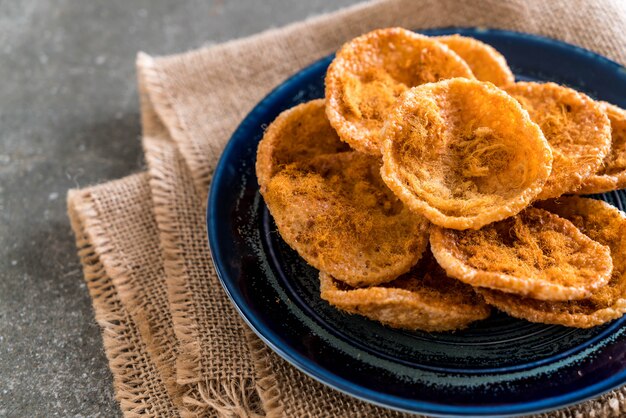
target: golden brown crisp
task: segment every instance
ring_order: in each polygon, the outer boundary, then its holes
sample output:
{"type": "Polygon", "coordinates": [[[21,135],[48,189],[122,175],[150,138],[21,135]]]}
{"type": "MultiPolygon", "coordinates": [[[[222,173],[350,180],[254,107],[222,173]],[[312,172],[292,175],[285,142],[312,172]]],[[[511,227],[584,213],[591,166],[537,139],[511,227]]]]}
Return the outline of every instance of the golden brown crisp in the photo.
{"type": "Polygon", "coordinates": [[[605,102],[599,102],[601,108],[607,113],[611,126],[611,150],[606,156],[603,163],[598,172],[592,175],[585,180],[581,188],[575,193],[582,194],[602,193],[610,191],[621,189],[626,187],[626,110],[605,102]]]}
{"type": "Polygon", "coordinates": [[[612,269],[612,263],[609,248],[587,237],[571,222],[547,211],[535,208],[529,208],[513,217],[485,226],[481,230],[458,231],[435,227],[431,231],[430,243],[435,258],[450,276],[473,286],[489,288],[543,300],[569,300],[589,297],[593,291],[608,283],[612,269]]]}
{"type": "Polygon", "coordinates": [[[351,40],[342,47],[331,64],[326,75],[327,114],[331,124],[337,131],[340,137],[358,151],[380,156],[380,132],[385,118],[399,95],[411,87],[425,83],[453,77],[464,77],[473,78],[471,71],[465,62],[456,54],[446,46],[432,39],[401,28],[389,28],[374,31],[351,40]]]}
{"type": "Polygon", "coordinates": [[[581,231],[592,239],[610,248],[613,265],[612,275],[607,285],[598,289],[587,299],[563,302],[548,302],[486,289],[477,289],[485,298],[487,302],[512,316],[534,322],[563,325],[572,327],[587,328],[599,325],[621,317],[626,311],[626,215],[606,202],[574,196],[539,202],[540,206],[574,223],[581,231]]]}
{"type": "Polygon", "coordinates": [[[430,331],[447,331],[465,328],[472,322],[487,318],[490,313],[490,309],[471,287],[448,277],[433,259],[431,254],[426,254],[419,264],[409,272],[393,281],[380,286],[364,288],[352,288],[335,280],[327,273],[320,273],[321,289],[321,297],[335,307],[348,312],[361,315],[395,328],[430,331]]]}
{"type": "Polygon", "coordinates": [[[322,98],[298,105],[283,112],[270,124],[257,148],[256,172],[260,188],[264,190],[270,178],[288,164],[299,161],[305,161],[317,155],[338,153],[349,150],[349,146],[340,140],[335,131],[330,125],[325,114],[325,103],[322,98]]]}
{"type": "Polygon", "coordinates": [[[506,88],[507,92],[517,99],[529,113],[531,118],[540,126],[552,149],[554,160],[551,174],[537,200],[542,200],[574,192],[579,189],[587,177],[597,172],[610,149],[611,136],[609,119],[599,105],[587,96],[572,89],[552,83],[520,82],[506,88]]]}
{"type": "Polygon", "coordinates": [[[383,183],[379,175],[380,163],[378,158],[355,152],[317,156],[308,162],[290,164],[271,178],[263,195],[283,239],[310,264],[353,286],[371,285],[389,281],[406,272],[419,260],[427,242],[427,221],[422,217],[408,210],[383,183]]]}
{"type": "Polygon", "coordinates": [[[515,78],[506,61],[503,55],[491,46],[476,39],[455,34],[454,35],[435,37],[436,40],[445,44],[456,53],[467,63],[477,80],[491,82],[499,87],[507,86],[515,82],[515,78]]]}
{"type": "Polygon", "coordinates": [[[552,159],[549,146],[541,131],[516,100],[492,84],[460,78],[422,85],[407,91],[400,99],[388,118],[384,129],[382,178],[401,200],[413,210],[424,215],[434,224],[455,229],[477,229],[487,224],[514,215],[526,207],[541,190],[550,172],[552,159]]]}

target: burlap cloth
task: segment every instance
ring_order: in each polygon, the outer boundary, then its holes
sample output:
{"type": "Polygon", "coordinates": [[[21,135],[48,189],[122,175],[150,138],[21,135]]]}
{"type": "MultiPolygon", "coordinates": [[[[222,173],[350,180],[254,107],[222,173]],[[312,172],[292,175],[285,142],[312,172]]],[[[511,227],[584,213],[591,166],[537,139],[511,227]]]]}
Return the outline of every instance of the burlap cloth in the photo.
{"type": "MultiPolygon", "coordinates": [[[[142,109],[143,143],[149,171],[94,187],[68,192],[69,213],[98,323],[102,328],[104,346],[114,378],[116,395],[125,416],[227,416],[316,417],[399,416],[403,415],[350,398],[309,379],[270,351],[242,322],[221,287],[214,272],[206,240],[204,207],[211,175],[223,147],[242,118],[270,90],[294,72],[338,48],[345,40],[378,27],[401,26],[413,29],[452,26],[481,26],[537,33],[586,47],[624,64],[626,60],[626,3],[622,0],[567,1],[513,0],[462,1],[458,0],[385,0],[361,5],[240,40],[169,57],[152,57],[140,53],[137,63],[142,109]]],[[[557,417],[584,416],[620,416],[626,413],[625,387],[583,404],[550,414],[557,417]]]]}

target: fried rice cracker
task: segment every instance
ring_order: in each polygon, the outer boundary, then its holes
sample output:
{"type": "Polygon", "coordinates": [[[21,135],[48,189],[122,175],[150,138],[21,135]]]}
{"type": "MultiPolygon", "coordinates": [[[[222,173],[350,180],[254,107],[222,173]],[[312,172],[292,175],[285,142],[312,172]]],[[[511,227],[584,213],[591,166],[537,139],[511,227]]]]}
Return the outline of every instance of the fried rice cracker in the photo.
{"type": "Polygon", "coordinates": [[[446,36],[440,36],[433,38],[445,44],[456,53],[467,63],[477,80],[491,82],[499,87],[506,86],[515,83],[515,78],[503,55],[490,45],[470,37],[466,37],[457,34],[446,36]]]}
{"type": "Polygon", "coordinates": [[[551,174],[537,200],[552,198],[578,190],[589,176],[597,172],[610,149],[611,141],[611,129],[608,117],[598,104],[587,96],[572,89],[553,83],[520,82],[504,89],[518,100],[529,113],[532,120],[540,126],[552,149],[554,160],[551,174]]]}
{"type": "Polygon", "coordinates": [[[380,161],[375,157],[356,152],[348,152],[315,157],[307,162],[289,164],[271,178],[263,195],[283,239],[311,265],[352,286],[372,285],[389,281],[406,272],[418,262],[427,244],[427,221],[404,206],[385,185],[380,177],[380,161]]]}
{"type": "Polygon", "coordinates": [[[264,190],[271,177],[288,164],[300,161],[306,161],[318,155],[349,151],[349,146],[340,140],[334,129],[330,125],[325,113],[325,104],[324,99],[317,99],[293,107],[281,113],[270,125],[265,132],[263,138],[259,143],[257,150],[256,169],[257,177],[261,190],[264,190]]]}
{"type": "Polygon", "coordinates": [[[560,301],[589,297],[593,291],[605,285],[609,280],[613,268],[609,248],[584,235],[573,223],[545,210],[531,207],[513,217],[486,226],[479,230],[458,231],[436,227],[431,230],[430,242],[433,254],[448,275],[473,286],[493,289],[541,300],[560,301]]]}
{"type": "Polygon", "coordinates": [[[626,187],[626,110],[605,102],[598,103],[607,114],[611,125],[611,150],[606,156],[602,165],[598,172],[588,177],[584,182],[581,188],[575,192],[578,194],[583,194],[602,193],[614,190],[622,189],[626,187]]]}
{"type": "Polygon", "coordinates": [[[331,124],[337,131],[340,137],[358,151],[374,155],[380,155],[380,130],[387,114],[399,96],[410,87],[447,78],[460,77],[473,78],[472,72],[464,61],[448,47],[428,37],[400,28],[388,28],[373,31],[358,37],[344,44],[329,67],[325,78],[327,105],[326,109],[331,124]]]}
{"type": "Polygon", "coordinates": [[[626,311],[626,215],[608,203],[592,199],[572,196],[537,203],[542,207],[574,223],[581,231],[592,239],[610,248],[613,265],[611,277],[607,285],[597,289],[588,299],[560,302],[547,302],[487,289],[476,289],[485,298],[488,303],[512,316],[534,322],[563,325],[571,327],[586,328],[597,326],[621,317],[626,311]]]}
{"type": "Polygon", "coordinates": [[[383,167],[381,173],[384,181],[405,204],[437,225],[455,229],[477,229],[487,224],[514,215],[529,205],[541,190],[550,173],[552,160],[550,148],[542,132],[516,100],[490,83],[459,78],[419,86],[407,91],[400,99],[386,121],[383,138],[383,167]]]}
{"type": "Polygon", "coordinates": [[[352,288],[336,280],[330,275],[324,272],[320,273],[320,281],[321,297],[332,305],[347,312],[361,315],[394,328],[429,331],[448,331],[466,328],[470,323],[487,318],[490,314],[490,309],[471,287],[456,280],[449,278],[433,259],[432,254],[426,254],[415,268],[393,281],[380,286],[364,288],[352,288]]]}

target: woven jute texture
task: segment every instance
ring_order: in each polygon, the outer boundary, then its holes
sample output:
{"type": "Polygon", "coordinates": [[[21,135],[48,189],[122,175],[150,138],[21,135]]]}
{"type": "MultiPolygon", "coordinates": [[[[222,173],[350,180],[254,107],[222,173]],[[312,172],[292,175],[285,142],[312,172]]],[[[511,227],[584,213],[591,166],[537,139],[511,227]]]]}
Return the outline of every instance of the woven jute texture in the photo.
{"type": "MultiPolygon", "coordinates": [[[[566,1],[508,0],[463,1],[459,0],[386,0],[361,5],[240,40],[168,57],[153,57],[140,53],[137,63],[142,110],[143,144],[149,171],[95,187],[68,193],[69,210],[96,317],[102,328],[104,344],[114,378],[115,391],[125,416],[159,416],[382,417],[403,415],[350,398],[313,381],[275,355],[243,324],[221,287],[215,273],[206,241],[205,203],[213,169],[228,138],[246,113],[276,85],[304,66],[336,50],[346,40],[377,27],[400,26],[414,29],[451,26],[486,26],[541,34],[590,48],[623,64],[626,60],[626,2],[619,0],[566,1]]],[[[626,413],[626,390],[622,389],[581,405],[549,414],[556,417],[619,416],[626,413]]]]}

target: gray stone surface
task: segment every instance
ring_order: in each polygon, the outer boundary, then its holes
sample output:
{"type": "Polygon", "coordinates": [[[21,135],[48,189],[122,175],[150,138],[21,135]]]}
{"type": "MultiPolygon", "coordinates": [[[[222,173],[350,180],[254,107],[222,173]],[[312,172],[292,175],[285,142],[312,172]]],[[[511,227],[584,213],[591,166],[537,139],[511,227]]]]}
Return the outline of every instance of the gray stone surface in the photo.
{"type": "Polygon", "coordinates": [[[65,195],[69,188],[86,186],[139,171],[143,165],[138,136],[140,132],[134,65],[135,55],[140,49],[152,54],[172,53],[251,34],[356,2],[352,0],[310,0],[303,2],[284,0],[224,0],[220,1],[114,0],[103,2],[71,0],[0,0],[0,188],[0,417],[119,416],[101,340],[82,275],[65,209],[65,195]]]}

